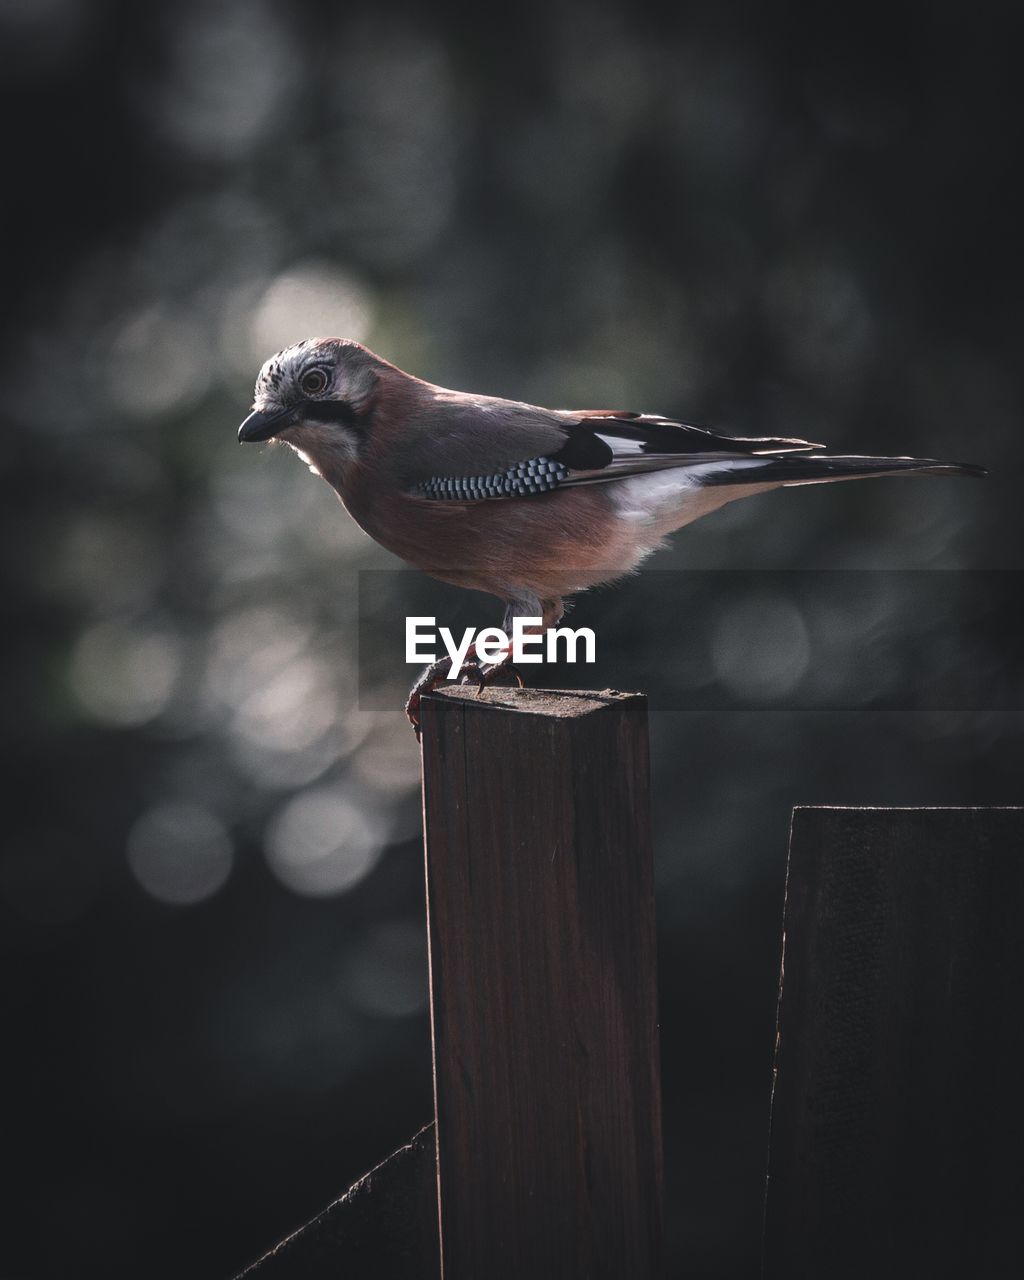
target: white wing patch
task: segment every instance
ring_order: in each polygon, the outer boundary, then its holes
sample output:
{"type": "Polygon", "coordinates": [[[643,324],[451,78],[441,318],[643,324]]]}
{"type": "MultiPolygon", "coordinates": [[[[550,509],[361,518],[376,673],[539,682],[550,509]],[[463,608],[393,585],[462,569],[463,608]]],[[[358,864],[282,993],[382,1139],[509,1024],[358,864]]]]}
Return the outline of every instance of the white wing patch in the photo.
{"type": "Polygon", "coordinates": [[[699,463],[635,475],[610,483],[609,492],[618,518],[635,529],[649,530],[652,537],[656,540],[736,499],[752,493],[778,487],[774,484],[763,483],[705,486],[702,482],[708,475],[725,471],[732,472],[764,466],[760,458],[743,458],[699,463]]]}

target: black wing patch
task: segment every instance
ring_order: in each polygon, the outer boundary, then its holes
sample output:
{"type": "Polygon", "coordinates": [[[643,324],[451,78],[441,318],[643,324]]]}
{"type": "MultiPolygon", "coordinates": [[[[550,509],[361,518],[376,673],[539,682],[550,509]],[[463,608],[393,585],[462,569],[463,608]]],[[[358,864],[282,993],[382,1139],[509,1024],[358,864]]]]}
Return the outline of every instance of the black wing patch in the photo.
{"type": "Polygon", "coordinates": [[[419,497],[460,501],[529,496],[550,491],[560,486],[600,483],[643,472],[736,458],[771,458],[780,454],[800,453],[824,447],[800,439],[765,437],[732,437],[658,416],[588,410],[564,423],[565,443],[552,454],[520,462],[499,473],[470,476],[432,476],[412,490],[419,497]]]}
{"type": "MultiPolygon", "coordinates": [[[[554,456],[561,457],[569,451],[583,464],[592,458],[593,462],[578,469],[591,469],[622,458],[656,455],[681,457],[687,455],[753,456],[820,449],[825,446],[794,438],[764,437],[734,437],[660,416],[620,412],[585,411],[569,429],[569,438],[564,449],[554,456]],[[605,446],[604,451],[592,444],[594,440],[605,446]]],[[[568,463],[575,469],[576,461],[568,463]]]]}

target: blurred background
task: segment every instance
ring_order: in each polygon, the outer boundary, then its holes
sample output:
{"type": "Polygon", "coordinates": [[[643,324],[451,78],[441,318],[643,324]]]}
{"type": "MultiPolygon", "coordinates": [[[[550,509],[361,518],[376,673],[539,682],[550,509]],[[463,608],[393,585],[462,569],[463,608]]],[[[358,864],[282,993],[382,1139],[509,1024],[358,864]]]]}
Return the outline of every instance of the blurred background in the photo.
{"type": "MultiPolygon", "coordinates": [[[[1023,755],[1020,671],[1022,260],[1020,10],[1003,4],[821,5],[554,3],[491,12],[470,4],[274,5],[256,0],[0,0],[0,69],[5,126],[2,339],[5,819],[0,891],[9,1224],[0,1261],[2,1279],[226,1277],[314,1214],[432,1114],[416,745],[400,709],[412,671],[357,656],[387,645],[407,611],[494,624],[495,602],[448,594],[390,561],[287,450],[236,446],[258,365],[286,343],[313,334],[344,334],[436,383],[548,404],[658,411],[740,433],[806,435],[848,452],[913,453],[988,463],[989,481],[894,481],[794,490],[738,504],[683,533],[639,578],[581,601],[574,620],[597,630],[603,682],[651,691],[671,1275],[756,1277],[789,812],[795,803],[1020,804],[1023,755]],[[955,699],[892,697],[892,655],[975,673],[955,699]],[[925,580],[932,611],[899,649],[906,583],[925,580]],[[740,568],[745,590],[715,587],[740,568]]],[[[579,669],[553,669],[533,682],[589,683],[579,669]]]]}

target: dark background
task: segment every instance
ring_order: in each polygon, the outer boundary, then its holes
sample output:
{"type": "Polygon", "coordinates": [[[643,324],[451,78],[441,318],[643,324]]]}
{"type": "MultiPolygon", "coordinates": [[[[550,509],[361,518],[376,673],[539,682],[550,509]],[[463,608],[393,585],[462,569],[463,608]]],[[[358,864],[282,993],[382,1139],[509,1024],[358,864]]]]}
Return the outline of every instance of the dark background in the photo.
{"type": "MultiPolygon", "coordinates": [[[[360,572],[394,567],[285,450],[239,450],[233,439],[260,362],[287,342],[319,332],[351,335],[432,382],[546,403],[659,411],[739,432],[805,434],[846,451],[912,453],[987,462],[989,481],[893,481],[773,494],[733,507],[682,533],[638,580],[581,601],[577,620],[598,630],[603,681],[650,688],[656,813],[669,1243],[673,1275],[756,1276],[788,816],[793,803],[1021,803],[1022,740],[1018,621],[1022,204],[1019,14],[1009,5],[680,5],[662,13],[634,4],[277,6],[231,0],[133,6],[90,0],[0,0],[0,68],[4,129],[2,389],[5,838],[0,884],[8,1217],[0,1259],[2,1280],[230,1275],[408,1138],[431,1114],[415,743],[400,710],[410,671],[356,665],[360,572]],[[932,671],[962,663],[958,601],[987,637],[973,691],[874,703],[893,675],[876,640],[897,633],[902,570],[938,571],[946,612],[916,640],[932,671]],[[847,601],[786,579],[789,569],[858,571],[873,587],[847,601]],[[634,661],[631,627],[656,617],[662,664],[634,661]],[[713,571],[748,570],[752,594],[716,593],[713,571]]],[[[392,618],[451,599],[406,574],[388,574],[392,618]]]]}

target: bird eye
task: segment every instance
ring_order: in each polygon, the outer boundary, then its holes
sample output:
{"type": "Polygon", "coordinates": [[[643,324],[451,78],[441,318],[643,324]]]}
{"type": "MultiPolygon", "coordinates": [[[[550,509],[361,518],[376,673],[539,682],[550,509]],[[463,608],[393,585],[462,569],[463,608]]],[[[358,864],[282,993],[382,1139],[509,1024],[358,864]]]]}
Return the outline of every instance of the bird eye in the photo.
{"type": "Polygon", "coordinates": [[[322,368],[311,368],[301,376],[300,386],[304,394],[314,396],[324,391],[328,384],[328,376],[322,368]]]}

